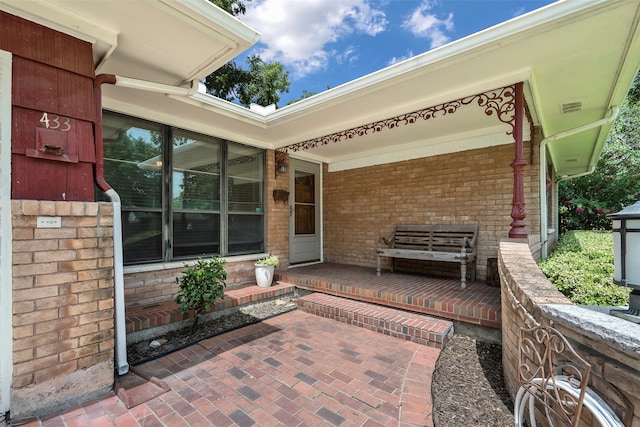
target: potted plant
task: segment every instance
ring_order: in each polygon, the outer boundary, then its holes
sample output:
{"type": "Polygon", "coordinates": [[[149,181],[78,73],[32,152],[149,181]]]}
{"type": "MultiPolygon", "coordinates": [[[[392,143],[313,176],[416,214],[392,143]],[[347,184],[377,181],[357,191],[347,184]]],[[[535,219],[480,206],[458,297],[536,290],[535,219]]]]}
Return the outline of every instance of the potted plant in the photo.
{"type": "Polygon", "coordinates": [[[265,258],[260,259],[255,262],[255,271],[257,286],[265,288],[271,286],[274,274],[275,267],[279,264],[279,259],[275,256],[272,255],[265,258]]]}
{"type": "Polygon", "coordinates": [[[218,257],[212,257],[210,260],[204,260],[199,258],[196,264],[191,266],[184,264],[185,270],[182,277],[176,278],[176,281],[179,285],[179,290],[175,299],[176,303],[180,304],[180,310],[184,314],[194,311],[196,315],[192,326],[191,333],[195,330],[200,315],[207,312],[218,298],[223,299],[226,285],[225,281],[227,277],[227,273],[224,269],[225,260],[218,257]]]}

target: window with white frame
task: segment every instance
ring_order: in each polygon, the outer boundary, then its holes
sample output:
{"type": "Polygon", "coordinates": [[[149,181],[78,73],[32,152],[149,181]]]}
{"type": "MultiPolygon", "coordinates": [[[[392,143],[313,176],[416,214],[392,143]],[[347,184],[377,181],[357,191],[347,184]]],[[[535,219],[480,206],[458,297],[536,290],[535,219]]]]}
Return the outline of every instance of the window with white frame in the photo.
{"type": "Polygon", "coordinates": [[[224,256],[264,252],[264,150],[140,119],[104,111],[103,116],[105,179],[121,196],[124,261],[126,265],[194,258],[199,256],[220,255],[224,256]]]}

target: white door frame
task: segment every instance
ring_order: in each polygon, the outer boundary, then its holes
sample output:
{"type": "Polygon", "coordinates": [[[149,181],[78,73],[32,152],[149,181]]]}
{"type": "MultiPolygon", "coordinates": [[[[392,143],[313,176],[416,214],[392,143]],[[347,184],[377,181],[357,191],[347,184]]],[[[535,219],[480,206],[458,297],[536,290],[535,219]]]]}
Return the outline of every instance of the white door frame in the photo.
{"type": "Polygon", "coordinates": [[[11,210],[11,132],[12,116],[11,111],[12,53],[0,49],[0,353],[2,357],[0,357],[0,425],[10,408],[10,396],[12,380],[13,356],[12,313],[12,233],[11,210]]]}
{"type": "Polygon", "coordinates": [[[291,262],[293,232],[293,211],[295,204],[295,184],[294,180],[295,169],[291,163],[298,161],[304,162],[318,166],[317,173],[318,180],[316,189],[317,193],[317,201],[316,205],[318,214],[318,222],[317,231],[319,243],[319,261],[312,261],[308,263],[303,263],[292,265],[289,268],[324,262],[323,249],[323,167],[321,162],[313,161],[306,159],[298,158],[291,155],[289,169],[290,177],[290,188],[291,190],[289,198],[290,213],[289,230],[289,257],[291,262]]]}

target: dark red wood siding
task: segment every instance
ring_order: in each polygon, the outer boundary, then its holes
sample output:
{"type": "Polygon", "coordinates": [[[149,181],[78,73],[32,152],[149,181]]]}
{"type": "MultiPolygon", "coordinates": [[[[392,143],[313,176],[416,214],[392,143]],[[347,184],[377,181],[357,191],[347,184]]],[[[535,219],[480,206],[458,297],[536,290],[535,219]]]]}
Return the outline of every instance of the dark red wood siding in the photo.
{"type": "Polygon", "coordinates": [[[32,22],[0,11],[0,48],[13,53],[12,111],[12,199],[94,201],[94,178],[95,148],[93,130],[95,115],[93,92],[94,71],[91,44],[32,22]]]}

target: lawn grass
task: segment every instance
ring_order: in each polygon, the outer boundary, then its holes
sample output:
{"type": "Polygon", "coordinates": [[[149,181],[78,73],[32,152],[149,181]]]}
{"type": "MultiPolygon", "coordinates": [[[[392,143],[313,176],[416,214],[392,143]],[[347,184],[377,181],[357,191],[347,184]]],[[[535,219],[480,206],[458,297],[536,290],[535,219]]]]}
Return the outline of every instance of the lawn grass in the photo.
{"type": "Polygon", "coordinates": [[[630,289],[615,285],[613,281],[614,262],[613,243],[613,237],[611,231],[569,231],[562,235],[555,247],[551,255],[540,263],[540,268],[554,285],[575,304],[584,305],[609,306],[628,305],[628,296],[630,289]]]}

